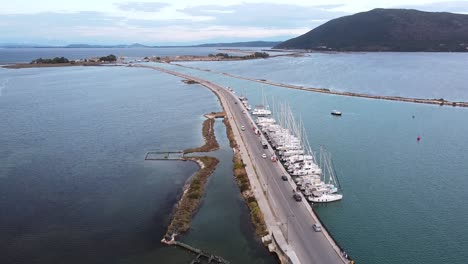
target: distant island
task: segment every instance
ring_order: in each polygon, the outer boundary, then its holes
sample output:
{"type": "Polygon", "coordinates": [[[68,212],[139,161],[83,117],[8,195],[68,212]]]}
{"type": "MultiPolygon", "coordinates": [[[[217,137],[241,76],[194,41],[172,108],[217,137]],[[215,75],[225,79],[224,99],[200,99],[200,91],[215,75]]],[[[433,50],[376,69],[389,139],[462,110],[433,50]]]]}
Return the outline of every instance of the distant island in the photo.
{"type": "Polygon", "coordinates": [[[221,43],[212,43],[195,45],[179,46],[153,46],[136,43],[128,45],[127,44],[111,45],[103,45],[81,44],[73,44],[62,46],[54,46],[27,44],[0,44],[0,48],[160,48],[183,47],[226,47],[230,48],[237,47],[272,47],[282,42],[280,41],[251,41],[247,42],[221,43]]]}
{"type": "Polygon", "coordinates": [[[468,15],[443,12],[428,12],[406,9],[375,9],[370,11],[334,19],[300,36],[278,44],[273,48],[280,49],[298,49],[340,51],[402,51],[406,52],[417,51],[440,52],[468,52],[468,15]]]}
{"type": "Polygon", "coordinates": [[[117,57],[111,53],[110,55],[101,57],[90,58],[88,59],[70,60],[64,57],[46,58],[40,58],[33,60],[29,63],[21,63],[1,66],[4,68],[17,69],[25,68],[48,67],[55,67],[78,66],[98,66],[103,64],[114,63],[117,61],[117,57]]]}

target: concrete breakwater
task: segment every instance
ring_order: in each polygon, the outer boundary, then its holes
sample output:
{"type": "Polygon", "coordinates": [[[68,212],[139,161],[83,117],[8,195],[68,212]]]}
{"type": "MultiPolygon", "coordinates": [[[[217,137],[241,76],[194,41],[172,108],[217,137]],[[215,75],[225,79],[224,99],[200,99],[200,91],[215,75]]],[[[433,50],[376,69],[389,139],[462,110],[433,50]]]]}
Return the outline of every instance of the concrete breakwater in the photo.
{"type": "Polygon", "coordinates": [[[335,91],[325,88],[321,88],[307,87],[289,84],[274,82],[263,79],[257,79],[246,77],[236,75],[228,73],[215,71],[206,69],[178,64],[171,64],[181,67],[193,69],[202,71],[206,71],[227,76],[234,78],[246,80],[280,87],[286,88],[313,92],[345,96],[358,97],[363,98],[384,100],[405,102],[414,103],[428,104],[439,105],[444,106],[444,105],[456,107],[468,107],[468,102],[461,102],[449,101],[442,98],[436,99],[414,98],[395,96],[376,95],[360,93],[335,91]]]}

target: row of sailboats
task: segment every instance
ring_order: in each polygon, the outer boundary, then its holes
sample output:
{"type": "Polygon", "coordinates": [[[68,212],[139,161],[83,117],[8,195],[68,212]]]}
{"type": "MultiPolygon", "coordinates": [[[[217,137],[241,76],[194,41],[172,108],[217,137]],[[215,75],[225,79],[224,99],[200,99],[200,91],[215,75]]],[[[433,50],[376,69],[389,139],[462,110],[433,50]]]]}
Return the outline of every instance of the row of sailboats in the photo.
{"type": "Polygon", "coordinates": [[[262,98],[263,104],[253,109],[251,113],[256,119],[256,123],[275,151],[283,165],[309,202],[322,203],[337,201],[342,199],[343,195],[339,193],[340,188],[338,179],[336,176],[331,159],[331,155],[321,146],[319,154],[319,160],[317,161],[316,155],[311,148],[302,121],[297,122],[289,106],[285,104],[279,104],[278,111],[275,110],[275,117],[273,117],[272,112],[269,108],[262,91],[262,98]]]}

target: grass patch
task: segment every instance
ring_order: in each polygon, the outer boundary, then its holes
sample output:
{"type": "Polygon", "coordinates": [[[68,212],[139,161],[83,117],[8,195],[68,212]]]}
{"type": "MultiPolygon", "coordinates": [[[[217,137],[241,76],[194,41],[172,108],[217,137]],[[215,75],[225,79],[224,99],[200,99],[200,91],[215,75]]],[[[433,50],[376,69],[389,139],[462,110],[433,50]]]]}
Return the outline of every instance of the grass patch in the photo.
{"type": "MultiPolygon", "coordinates": [[[[233,156],[233,173],[237,183],[240,189],[242,196],[248,207],[250,212],[251,220],[254,226],[256,234],[261,237],[267,235],[268,233],[264,217],[259,207],[256,199],[253,194],[248,176],[244,166],[246,166],[243,162],[239,152],[235,152],[233,156]]],[[[231,125],[225,117],[224,121],[223,121],[226,127],[227,134],[230,144],[231,148],[237,148],[237,144],[235,140],[231,125]]]]}
{"type": "Polygon", "coordinates": [[[189,230],[192,218],[199,206],[205,190],[205,185],[209,177],[215,169],[220,160],[213,157],[205,156],[203,157],[186,157],[186,159],[201,161],[204,165],[204,168],[200,169],[194,176],[189,186],[177,206],[174,213],[170,224],[166,233],[167,236],[175,233],[179,234],[189,230]]]}
{"type": "Polygon", "coordinates": [[[219,149],[219,145],[216,139],[216,137],[214,131],[214,124],[215,120],[213,119],[206,119],[203,123],[202,128],[202,132],[205,142],[206,143],[202,146],[197,148],[191,148],[184,150],[184,153],[205,152],[208,152],[213,151],[219,149]]]}

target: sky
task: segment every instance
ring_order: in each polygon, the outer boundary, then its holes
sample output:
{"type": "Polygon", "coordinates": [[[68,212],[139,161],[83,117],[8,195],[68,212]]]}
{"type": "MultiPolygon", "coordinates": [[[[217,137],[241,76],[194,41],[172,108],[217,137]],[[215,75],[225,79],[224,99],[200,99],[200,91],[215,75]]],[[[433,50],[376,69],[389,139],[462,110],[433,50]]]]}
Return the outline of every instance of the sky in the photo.
{"type": "Polygon", "coordinates": [[[11,43],[54,45],[61,45],[81,43],[96,44],[126,44],[139,43],[147,45],[187,45],[194,44],[261,40],[272,41],[281,41],[298,36],[334,18],[378,8],[409,8],[427,11],[439,11],[459,13],[468,13],[468,1],[426,0],[289,0],[175,0],[138,1],[115,0],[6,0],[1,3],[0,14],[0,44],[11,43]]]}

